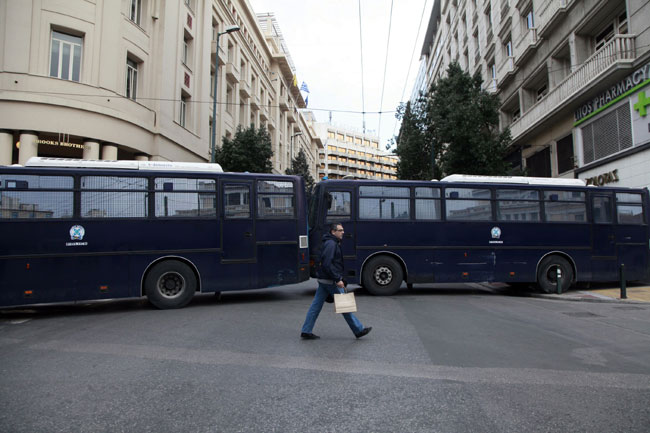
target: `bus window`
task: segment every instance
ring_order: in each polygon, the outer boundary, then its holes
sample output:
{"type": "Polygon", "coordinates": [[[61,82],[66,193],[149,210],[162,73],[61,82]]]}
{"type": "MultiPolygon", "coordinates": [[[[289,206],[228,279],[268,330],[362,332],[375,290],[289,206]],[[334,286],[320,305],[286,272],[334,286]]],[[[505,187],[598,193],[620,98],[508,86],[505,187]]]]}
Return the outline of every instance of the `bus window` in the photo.
{"type": "Polygon", "coordinates": [[[496,201],[497,221],[525,221],[536,222],[540,221],[541,213],[541,209],[539,199],[539,192],[536,190],[526,190],[516,189],[512,190],[504,189],[500,189],[496,191],[497,203],[496,201]]]}
{"type": "Polygon", "coordinates": [[[293,183],[284,181],[274,181],[264,180],[257,182],[257,202],[258,200],[257,214],[258,218],[290,218],[294,217],[295,200],[293,183]]]}
{"type": "Polygon", "coordinates": [[[611,198],[607,196],[594,196],[592,200],[593,202],[592,210],[593,212],[593,222],[597,224],[611,224],[613,221],[613,217],[611,209],[611,198]]]}
{"type": "Polygon", "coordinates": [[[0,219],[48,219],[71,218],[73,214],[73,178],[61,176],[15,175],[0,175],[0,219]]]}
{"type": "Polygon", "coordinates": [[[410,219],[409,204],[410,190],[406,187],[367,186],[366,186],[361,186],[359,189],[359,219],[410,219]]]}
{"type": "Polygon", "coordinates": [[[644,220],[642,202],[642,197],[640,194],[628,193],[616,193],[617,209],[618,224],[643,224],[644,220]]]}
{"type": "Polygon", "coordinates": [[[545,211],[546,222],[587,222],[586,215],[585,193],[578,191],[544,191],[545,211]]]}
{"type": "Polygon", "coordinates": [[[224,188],[224,214],[227,219],[243,219],[250,218],[250,188],[246,185],[226,185],[224,188]]]}
{"type": "Polygon", "coordinates": [[[82,176],[81,181],[81,217],[86,218],[140,218],[147,217],[148,211],[147,178],[135,177],[100,176],[82,176]]]}
{"type": "Polygon", "coordinates": [[[415,218],[418,220],[441,220],[441,210],[440,189],[438,188],[422,187],[415,187],[415,218]]]}
{"type": "Polygon", "coordinates": [[[488,221],[492,219],[492,214],[489,189],[465,188],[448,188],[445,190],[446,204],[446,218],[449,220],[455,220],[488,221]]]}
{"type": "Polygon", "coordinates": [[[169,217],[212,217],[216,216],[216,180],[211,179],[168,178],[155,178],[155,216],[164,218],[169,217]]]}
{"type": "Polygon", "coordinates": [[[329,205],[325,221],[330,222],[346,220],[350,218],[351,200],[351,196],[350,192],[338,191],[331,191],[327,193],[326,201],[329,205]]]}

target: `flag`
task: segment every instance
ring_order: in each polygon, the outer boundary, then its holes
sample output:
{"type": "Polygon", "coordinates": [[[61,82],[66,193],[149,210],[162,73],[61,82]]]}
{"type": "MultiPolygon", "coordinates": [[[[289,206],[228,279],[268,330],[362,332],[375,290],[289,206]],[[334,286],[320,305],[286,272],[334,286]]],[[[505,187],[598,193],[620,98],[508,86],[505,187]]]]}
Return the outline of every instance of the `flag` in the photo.
{"type": "Polygon", "coordinates": [[[305,106],[308,106],[308,95],[305,99],[305,106]]]}
{"type": "Polygon", "coordinates": [[[306,93],[310,93],[308,88],[307,84],[303,81],[301,85],[300,90],[306,92],[306,93]]]}
{"type": "Polygon", "coordinates": [[[297,80],[297,76],[295,75],[293,75],[293,81],[292,83],[294,87],[298,87],[297,80]]]}

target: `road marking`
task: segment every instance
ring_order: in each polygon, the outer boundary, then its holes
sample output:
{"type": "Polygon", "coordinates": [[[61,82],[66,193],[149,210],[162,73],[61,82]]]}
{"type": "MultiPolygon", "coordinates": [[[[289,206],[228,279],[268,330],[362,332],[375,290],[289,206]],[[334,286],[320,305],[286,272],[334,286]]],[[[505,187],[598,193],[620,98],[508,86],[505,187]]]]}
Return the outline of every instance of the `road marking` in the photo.
{"type": "Polygon", "coordinates": [[[415,378],[430,380],[446,380],[467,383],[502,384],[511,385],[551,385],[558,386],[635,389],[650,390],[650,374],[614,373],[602,373],[583,371],[552,370],[531,368],[491,368],[443,366],[426,364],[388,363],[354,359],[334,359],[261,354],[214,350],[204,350],[173,347],[96,343],[82,343],[73,341],[55,340],[30,346],[31,349],[74,353],[85,353],[132,357],[144,359],[167,360],[206,365],[229,365],[284,369],[294,369],[347,374],[415,378]]]}

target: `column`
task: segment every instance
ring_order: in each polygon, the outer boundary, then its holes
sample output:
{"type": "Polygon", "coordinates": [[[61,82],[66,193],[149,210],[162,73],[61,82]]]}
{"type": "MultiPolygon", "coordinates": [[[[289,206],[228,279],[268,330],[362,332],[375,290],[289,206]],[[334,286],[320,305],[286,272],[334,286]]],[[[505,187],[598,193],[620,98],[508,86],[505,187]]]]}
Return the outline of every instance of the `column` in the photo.
{"type": "Polygon", "coordinates": [[[102,145],[102,155],[101,159],[104,160],[117,160],[118,158],[117,159],[118,150],[117,145],[107,143],[102,145]]]}
{"type": "Polygon", "coordinates": [[[24,166],[28,159],[32,157],[38,156],[38,136],[35,132],[31,131],[22,131],[20,135],[20,143],[18,163],[24,166]]]}
{"type": "Polygon", "coordinates": [[[100,146],[99,142],[87,140],[88,141],[84,141],[84,146],[82,159],[86,160],[99,160],[100,152],[100,146]]]}
{"type": "Polygon", "coordinates": [[[136,154],[134,159],[137,161],[149,161],[149,156],[144,154],[136,154]]]}
{"type": "Polygon", "coordinates": [[[13,135],[10,131],[2,130],[0,132],[0,165],[11,165],[12,161],[13,141],[13,135]]]}

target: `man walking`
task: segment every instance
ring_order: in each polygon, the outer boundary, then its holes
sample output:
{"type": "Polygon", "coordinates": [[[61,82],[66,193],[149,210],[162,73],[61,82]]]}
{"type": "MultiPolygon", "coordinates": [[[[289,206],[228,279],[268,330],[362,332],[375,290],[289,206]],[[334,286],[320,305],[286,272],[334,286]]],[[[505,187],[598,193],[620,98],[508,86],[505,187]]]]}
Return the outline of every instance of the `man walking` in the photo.
{"type": "MultiPolygon", "coordinates": [[[[327,297],[336,293],[344,293],[345,284],[343,280],[344,270],[343,256],[340,244],[344,233],[344,229],[340,223],[334,223],[330,225],[330,231],[323,236],[322,246],[320,256],[320,265],[317,270],[318,283],[319,283],[314,299],[307,313],[305,321],[302,327],[301,336],[302,339],[318,339],[320,337],[312,333],[316,321],[327,297]]],[[[371,331],[372,327],[365,328],[353,313],[342,313],[345,319],[357,339],[364,336],[371,331]]]]}

